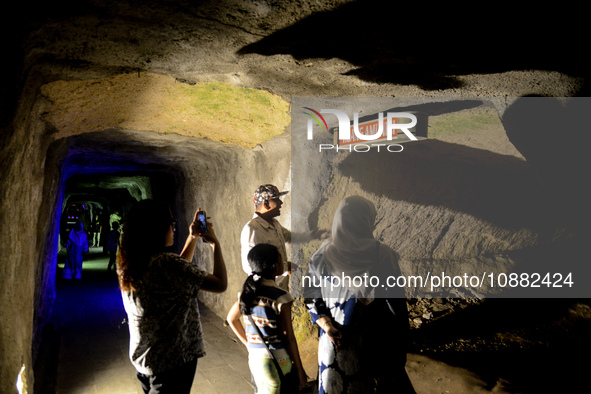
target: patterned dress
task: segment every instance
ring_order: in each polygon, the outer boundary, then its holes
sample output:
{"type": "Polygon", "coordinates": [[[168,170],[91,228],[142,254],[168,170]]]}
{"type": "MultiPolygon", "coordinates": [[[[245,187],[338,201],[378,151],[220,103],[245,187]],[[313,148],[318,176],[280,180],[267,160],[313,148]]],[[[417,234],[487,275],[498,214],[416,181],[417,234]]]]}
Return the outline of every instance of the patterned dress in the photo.
{"type": "MultiPolygon", "coordinates": [[[[319,329],[318,370],[319,393],[363,393],[374,392],[377,381],[385,381],[384,377],[395,376],[398,372],[402,374],[406,360],[406,338],[408,327],[406,300],[402,298],[387,298],[388,294],[380,294],[381,298],[377,298],[367,305],[344,286],[339,286],[334,277],[328,272],[324,263],[322,252],[318,252],[313,256],[309,267],[308,276],[316,278],[318,284],[322,278],[330,278],[336,286],[318,286],[304,288],[306,302],[313,324],[321,317],[328,316],[343,335],[342,346],[338,352],[324,331],[319,329]]],[[[400,388],[400,383],[388,382],[386,387],[400,388]]],[[[396,392],[412,392],[412,389],[404,389],[396,392]]]]}
{"type": "Polygon", "coordinates": [[[130,336],[130,346],[129,355],[132,363],[138,372],[145,375],[152,375],[173,369],[205,355],[203,338],[197,299],[199,289],[207,273],[194,264],[174,253],[162,253],[153,258],[149,265],[148,272],[144,278],[144,285],[138,291],[122,292],[123,303],[128,316],[130,336]]]}

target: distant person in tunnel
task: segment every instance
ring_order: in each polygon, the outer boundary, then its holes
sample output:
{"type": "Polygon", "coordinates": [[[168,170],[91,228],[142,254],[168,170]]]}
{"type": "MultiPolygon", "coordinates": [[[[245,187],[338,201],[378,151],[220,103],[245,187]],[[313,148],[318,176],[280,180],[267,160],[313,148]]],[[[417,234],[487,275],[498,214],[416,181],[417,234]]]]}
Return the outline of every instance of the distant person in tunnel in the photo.
{"type": "Polygon", "coordinates": [[[116,210],[110,215],[109,220],[110,229],[114,228],[113,227],[113,223],[116,222],[120,223],[122,222],[122,218],[118,210],[116,210]]]}
{"type": "Polygon", "coordinates": [[[108,245],[108,249],[110,258],[108,263],[107,272],[109,273],[115,268],[116,260],[120,237],[120,233],[119,229],[120,227],[119,222],[113,222],[112,227],[113,227],[109,234],[108,245]]]}
{"type": "Polygon", "coordinates": [[[226,269],[220,245],[211,223],[207,222],[207,233],[202,233],[198,225],[197,212],[189,228],[189,233],[181,254],[166,252],[165,248],[173,245],[176,221],[172,214],[168,204],[153,200],[144,200],[137,203],[128,214],[124,226],[117,261],[117,269],[124,306],[128,316],[130,336],[130,359],[137,371],[137,376],[145,393],[189,393],[197,367],[197,360],[205,355],[204,343],[198,305],[198,291],[224,292],[227,286],[226,269]],[[206,272],[192,262],[195,249],[200,237],[213,248],[213,274],[206,272]]]}
{"type": "Polygon", "coordinates": [[[323,243],[311,259],[307,275],[309,282],[304,281],[304,295],[312,320],[320,329],[318,354],[319,370],[319,393],[415,393],[405,369],[407,338],[409,329],[408,314],[404,289],[369,284],[356,279],[366,276],[379,278],[380,283],[385,283],[388,276],[399,276],[398,256],[391,248],[375,239],[373,234],[377,212],[372,202],[360,196],[350,196],[341,201],[334,216],[331,238],[323,243]],[[353,278],[349,282],[344,277],[353,278]]]}
{"type": "Polygon", "coordinates": [[[62,274],[62,278],[67,279],[81,279],[82,270],[84,255],[89,249],[87,236],[84,230],[81,222],[76,222],[69,234],[66,244],[67,253],[66,260],[62,274]]]}
{"type": "Polygon", "coordinates": [[[102,229],[102,225],[100,219],[100,217],[97,213],[94,220],[92,224],[92,247],[96,247],[100,246],[100,237],[102,229]]]}

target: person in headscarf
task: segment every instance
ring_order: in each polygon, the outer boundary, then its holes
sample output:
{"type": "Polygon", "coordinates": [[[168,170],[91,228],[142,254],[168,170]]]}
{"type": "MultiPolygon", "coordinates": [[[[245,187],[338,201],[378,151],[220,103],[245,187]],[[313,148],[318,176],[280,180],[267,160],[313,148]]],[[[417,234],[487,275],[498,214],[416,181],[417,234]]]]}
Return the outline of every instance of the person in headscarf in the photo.
{"type": "Polygon", "coordinates": [[[377,212],[372,202],[360,196],[349,196],[341,202],[334,216],[331,238],[325,241],[311,259],[307,276],[311,279],[304,288],[306,303],[313,322],[318,325],[320,334],[318,354],[319,370],[319,393],[353,393],[388,392],[415,393],[405,369],[407,336],[409,328],[408,315],[404,290],[384,286],[387,276],[399,276],[398,256],[391,248],[375,239],[373,234],[377,212]],[[379,282],[368,278],[379,278],[379,282]]]}
{"type": "Polygon", "coordinates": [[[83,225],[81,222],[77,222],[71,230],[66,244],[67,254],[66,260],[62,274],[63,279],[81,279],[84,254],[89,251],[87,236],[83,229],[83,225]]]}

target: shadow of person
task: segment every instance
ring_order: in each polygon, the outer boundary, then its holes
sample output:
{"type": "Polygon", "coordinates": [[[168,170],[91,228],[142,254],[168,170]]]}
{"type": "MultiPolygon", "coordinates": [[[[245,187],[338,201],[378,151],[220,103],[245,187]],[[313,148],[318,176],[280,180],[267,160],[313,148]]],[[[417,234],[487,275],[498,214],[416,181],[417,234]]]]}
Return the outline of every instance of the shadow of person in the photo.
{"type": "Polygon", "coordinates": [[[591,217],[591,210],[588,205],[591,182],[587,173],[591,163],[587,150],[591,137],[587,130],[587,115],[591,106],[591,100],[587,98],[572,98],[568,99],[524,97],[516,100],[503,114],[502,121],[509,139],[527,160],[527,164],[538,177],[545,203],[539,219],[548,221],[551,216],[554,233],[547,233],[548,237],[541,237],[536,246],[506,252],[515,263],[510,274],[516,274],[518,280],[508,286],[494,299],[488,299],[478,306],[453,313],[413,332],[413,340],[417,349],[449,350],[428,354],[432,357],[486,375],[492,372],[508,379],[517,392],[566,392],[582,385],[590,365],[587,360],[574,364],[565,362],[591,350],[591,339],[588,334],[591,327],[591,311],[587,279],[591,274],[587,256],[590,233],[588,224],[591,217]],[[471,350],[454,351],[461,343],[473,345],[471,350]]]}
{"type": "Polygon", "coordinates": [[[578,222],[580,228],[586,228],[591,216],[591,208],[588,203],[591,197],[591,179],[588,175],[588,171],[591,166],[591,156],[587,153],[591,142],[591,134],[588,130],[588,114],[591,107],[591,99],[586,97],[569,98],[523,97],[518,99],[505,110],[501,120],[510,141],[522,154],[526,159],[528,164],[535,172],[553,201],[552,205],[548,207],[548,211],[559,211],[565,222],[572,224],[578,222]]]}
{"type": "Polygon", "coordinates": [[[237,52],[242,55],[254,53],[264,55],[289,54],[296,59],[342,59],[352,64],[355,68],[344,73],[366,81],[377,83],[414,84],[423,89],[432,90],[463,87],[459,75],[498,73],[516,70],[551,70],[577,75],[587,72],[580,57],[580,45],[572,38],[584,35],[582,19],[568,10],[557,10],[558,15],[564,12],[562,19],[553,13],[551,23],[561,20],[561,29],[546,29],[541,22],[549,17],[546,13],[526,7],[517,8],[511,5],[494,4],[476,16],[462,13],[455,7],[450,7],[446,4],[390,3],[374,0],[348,2],[330,10],[314,13],[254,43],[245,46],[237,52]],[[548,47],[560,48],[560,56],[549,56],[548,47]],[[505,35],[498,35],[499,22],[508,27],[505,35]]]}
{"type": "Polygon", "coordinates": [[[423,206],[443,207],[456,212],[462,212],[508,229],[519,229],[525,225],[538,229],[547,225],[548,217],[542,219],[539,214],[548,203],[543,190],[524,161],[516,157],[494,153],[489,151],[436,140],[417,141],[405,148],[404,154],[397,155],[387,154],[374,150],[361,154],[350,154],[338,164],[338,169],[344,176],[352,178],[366,192],[387,197],[390,201],[403,201],[423,206]]]}

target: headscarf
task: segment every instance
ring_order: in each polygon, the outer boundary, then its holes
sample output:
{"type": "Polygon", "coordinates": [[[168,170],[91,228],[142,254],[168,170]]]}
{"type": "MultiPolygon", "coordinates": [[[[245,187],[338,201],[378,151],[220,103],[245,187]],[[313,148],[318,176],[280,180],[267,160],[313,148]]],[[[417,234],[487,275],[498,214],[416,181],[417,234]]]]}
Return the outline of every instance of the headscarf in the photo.
{"type": "Polygon", "coordinates": [[[87,243],[87,238],[86,234],[83,230],[83,224],[79,222],[77,222],[71,230],[69,236],[69,240],[78,246],[81,246],[87,243]]]}
{"type": "MultiPolygon", "coordinates": [[[[397,261],[397,255],[387,246],[375,239],[373,234],[377,212],[373,203],[362,196],[350,196],[341,201],[334,216],[332,228],[332,237],[325,245],[323,249],[323,257],[328,270],[332,275],[339,276],[345,275],[350,277],[366,275],[370,276],[375,275],[379,276],[381,281],[385,280],[384,275],[394,272],[398,272],[397,261]]],[[[369,286],[348,288],[359,298],[364,299],[368,304],[376,297],[375,288],[369,286]]]]}

